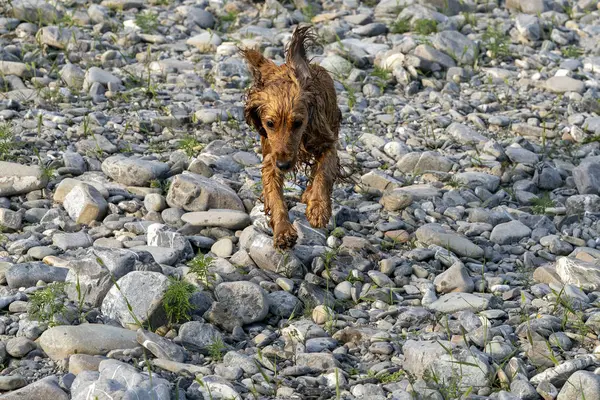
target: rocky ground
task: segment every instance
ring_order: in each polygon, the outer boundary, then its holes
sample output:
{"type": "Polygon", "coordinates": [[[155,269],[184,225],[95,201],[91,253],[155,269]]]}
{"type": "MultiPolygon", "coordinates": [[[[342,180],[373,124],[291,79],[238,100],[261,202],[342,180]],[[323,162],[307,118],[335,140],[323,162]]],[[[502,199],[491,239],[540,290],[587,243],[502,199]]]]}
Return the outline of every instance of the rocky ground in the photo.
{"type": "Polygon", "coordinates": [[[73,1],[14,0],[0,3],[0,282],[0,391],[0,399],[503,399],[600,399],[600,5],[594,0],[350,0],[321,2],[133,0],[73,1]],[[292,252],[276,252],[260,200],[260,151],[256,136],[243,121],[243,94],[251,78],[236,46],[256,47],[279,62],[295,24],[313,22],[322,45],[310,53],[334,75],[343,117],[339,154],[355,182],[338,184],[334,193],[335,213],[327,230],[311,229],[298,199],[307,179],[291,176],[285,190],[300,239],[292,252]]]}

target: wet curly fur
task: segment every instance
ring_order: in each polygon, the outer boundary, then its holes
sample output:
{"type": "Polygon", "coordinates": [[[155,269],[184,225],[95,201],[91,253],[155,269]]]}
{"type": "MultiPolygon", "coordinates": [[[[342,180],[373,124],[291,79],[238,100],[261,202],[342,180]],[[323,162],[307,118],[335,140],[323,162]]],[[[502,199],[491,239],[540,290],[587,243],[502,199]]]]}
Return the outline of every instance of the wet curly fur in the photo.
{"type": "Polygon", "coordinates": [[[270,216],[270,224],[274,233],[274,247],[281,249],[289,249],[296,243],[297,233],[290,221],[283,193],[284,173],[308,166],[310,170],[309,183],[302,196],[302,202],[307,204],[306,216],[312,227],[321,228],[326,226],[332,214],[331,196],[334,184],[340,175],[340,164],[337,153],[337,145],[341,120],[333,79],[323,67],[309,62],[306,55],[306,48],[315,38],[310,27],[296,27],[286,50],[285,64],[278,66],[259,52],[251,49],[242,49],[241,53],[248,63],[253,79],[253,85],[248,91],[245,108],[245,121],[260,133],[263,156],[262,178],[265,213],[270,216]]]}

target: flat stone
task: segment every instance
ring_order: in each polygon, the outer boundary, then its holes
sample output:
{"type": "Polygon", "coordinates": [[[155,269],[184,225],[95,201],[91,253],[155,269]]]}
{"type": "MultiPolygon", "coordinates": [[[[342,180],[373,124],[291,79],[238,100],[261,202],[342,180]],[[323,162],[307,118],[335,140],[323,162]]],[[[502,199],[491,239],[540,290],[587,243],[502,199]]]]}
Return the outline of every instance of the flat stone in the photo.
{"type": "Polygon", "coordinates": [[[252,223],[250,216],[246,212],[242,211],[226,209],[210,209],[212,210],[186,213],[181,218],[184,222],[193,226],[208,227],[221,227],[234,230],[243,229],[252,223]]]}
{"type": "Polygon", "coordinates": [[[20,389],[4,394],[0,398],[2,400],[22,400],[26,399],[45,400],[69,400],[70,396],[59,386],[58,376],[52,375],[36,381],[20,389]]]}
{"type": "Polygon", "coordinates": [[[10,267],[5,274],[6,280],[10,288],[18,288],[23,287],[27,288],[35,286],[38,281],[42,281],[47,283],[58,282],[64,282],[68,273],[68,268],[55,267],[49,266],[41,262],[32,262],[30,263],[16,264],[10,267]]]}
{"type": "Polygon", "coordinates": [[[531,236],[531,229],[521,222],[515,220],[508,222],[499,224],[494,227],[491,233],[490,238],[491,241],[502,245],[517,243],[522,239],[531,236]]]}
{"type": "Polygon", "coordinates": [[[163,162],[146,160],[130,157],[125,157],[121,155],[117,155],[106,158],[102,164],[102,171],[116,181],[125,185],[138,186],[148,186],[151,181],[163,178],[169,170],[169,166],[163,162]]]}
{"type": "Polygon", "coordinates": [[[194,173],[185,172],[176,176],[172,180],[166,200],[168,205],[173,208],[178,208],[187,211],[205,211],[215,209],[225,209],[241,211],[245,211],[245,207],[235,191],[228,187],[216,181],[194,173]]]}
{"type": "Polygon", "coordinates": [[[585,89],[585,85],[582,81],[566,76],[555,76],[548,79],[545,83],[546,89],[554,93],[565,93],[570,92],[583,93],[585,89]]]}
{"type": "Polygon", "coordinates": [[[0,161],[0,197],[6,197],[21,194],[25,194],[40,189],[44,188],[47,184],[48,179],[43,173],[41,169],[37,166],[27,166],[16,163],[0,161]]]}
{"type": "Polygon", "coordinates": [[[489,139],[479,133],[470,127],[466,125],[456,122],[454,122],[447,127],[446,132],[459,142],[463,144],[472,145],[476,145],[480,143],[486,143],[489,139]]]}
{"type": "Polygon", "coordinates": [[[483,257],[484,253],[483,249],[473,243],[468,239],[454,232],[448,230],[438,224],[432,223],[421,226],[416,232],[417,240],[429,245],[434,244],[446,248],[459,255],[466,257],[479,258],[483,257]]]}
{"type": "Polygon", "coordinates": [[[556,262],[556,272],[561,279],[563,283],[576,285],[584,290],[591,291],[595,291],[600,290],[600,265],[597,263],[586,262],[578,259],[567,257],[561,257],[556,262]]]}
{"type": "Polygon", "coordinates": [[[493,193],[498,189],[500,182],[500,177],[481,172],[461,172],[454,175],[455,180],[460,183],[474,190],[476,188],[481,186],[493,193]]]}
{"type": "Polygon", "coordinates": [[[18,389],[23,387],[27,385],[27,382],[23,376],[19,375],[9,375],[5,376],[0,376],[0,391],[10,391],[18,389]]]}
{"type": "Polygon", "coordinates": [[[74,354],[105,355],[111,350],[120,349],[132,349],[138,346],[136,338],[136,332],[130,330],[107,325],[97,324],[84,324],[73,326],[58,326],[50,328],[43,333],[39,339],[39,345],[50,358],[56,361],[64,359],[74,354]]]}
{"type": "Polygon", "coordinates": [[[468,293],[450,293],[440,297],[440,298],[429,305],[428,308],[434,311],[444,313],[451,314],[460,311],[468,310],[474,312],[482,311],[487,309],[490,303],[490,299],[481,295],[468,293]]]}

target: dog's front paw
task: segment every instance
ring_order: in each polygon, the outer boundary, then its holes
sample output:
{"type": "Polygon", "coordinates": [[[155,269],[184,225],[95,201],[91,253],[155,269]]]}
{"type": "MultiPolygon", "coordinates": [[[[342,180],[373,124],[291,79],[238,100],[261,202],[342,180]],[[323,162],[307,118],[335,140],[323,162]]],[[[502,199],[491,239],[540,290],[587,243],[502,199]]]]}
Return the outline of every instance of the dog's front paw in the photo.
{"type": "Polygon", "coordinates": [[[274,237],[273,241],[274,247],[280,250],[285,250],[289,249],[294,246],[297,240],[298,235],[293,225],[288,223],[282,226],[278,226],[274,231],[274,237]]]}
{"type": "Polygon", "coordinates": [[[312,227],[317,228],[325,228],[331,216],[331,206],[330,202],[317,200],[313,200],[308,203],[306,211],[306,216],[308,221],[312,227]]]}

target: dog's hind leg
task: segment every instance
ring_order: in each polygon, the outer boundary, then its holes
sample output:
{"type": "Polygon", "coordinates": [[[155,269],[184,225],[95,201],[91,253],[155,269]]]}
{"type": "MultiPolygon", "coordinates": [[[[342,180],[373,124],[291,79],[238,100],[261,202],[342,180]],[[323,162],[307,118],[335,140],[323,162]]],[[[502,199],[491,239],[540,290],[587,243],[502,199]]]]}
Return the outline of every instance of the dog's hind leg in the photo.
{"type": "Polygon", "coordinates": [[[312,181],[306,199],[307,204],[306,215],[307,219],[313,228],[324,228],[328,223],[332,213],[331,196],[333,188],[339,169],[339,161],[335,147],[332,147],[327,150],[317,159],[317,163],[313,166],[312,177],[312,181]]]}
{"type": "Polygon", "coordinates": [[[289,219],[288,211],[283,194],[283,176],[276,168],[273,164],[273,159],[271,154],[265,152],[265,146],[263,146],[263,151],[264,155],[262,172],[263,190],[263,194],[266,214],[270,216],[270,224],[274,233],[274,247],[281,249],[286,249],[290,248],[296,243],[297,237],[297,233],[289,219]]]}

